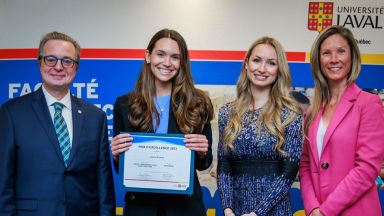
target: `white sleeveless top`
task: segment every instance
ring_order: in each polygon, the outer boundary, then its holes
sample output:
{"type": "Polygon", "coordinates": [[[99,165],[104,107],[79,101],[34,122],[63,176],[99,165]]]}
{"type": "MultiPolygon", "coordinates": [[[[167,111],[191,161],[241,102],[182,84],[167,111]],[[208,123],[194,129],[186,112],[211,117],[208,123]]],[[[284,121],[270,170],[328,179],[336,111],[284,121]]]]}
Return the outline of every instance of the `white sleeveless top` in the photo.
{"type": "Polygon", "coordinates": [[[317,143],[318,155],[320,161],[321,153],[322,153],[323,141],[326,131],[326,127],[324,125],[323,119],[321,116],[321,120],[320,118],[317,134],[317,143]]]}

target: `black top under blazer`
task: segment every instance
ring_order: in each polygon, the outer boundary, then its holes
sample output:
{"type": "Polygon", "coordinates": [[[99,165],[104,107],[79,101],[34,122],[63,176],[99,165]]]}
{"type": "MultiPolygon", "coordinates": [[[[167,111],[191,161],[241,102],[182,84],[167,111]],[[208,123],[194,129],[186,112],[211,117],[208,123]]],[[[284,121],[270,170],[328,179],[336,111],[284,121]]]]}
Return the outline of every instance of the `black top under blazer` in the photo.
{"type": "MultiPolygon", "coordinates": [[[[195,169],[194,176],[194,190],[192,195],[167,194],[151,193],[127,192],[125,196],[125,204],[124,215],[135,215],[158,216],[166,215],[167,216],[177,216],[181,215],[188,216],[195,216],[206,215],[202,197],[202,191],[195,169]]],[[[114,105],[114,123],[113,127],[115,136],[122,132],[143,132],[145,131],[134,131],[128,119],[128,113],[130,112],[129,101],[129,94],[125,94],[125,95],[118,97],[114,105]]],[[[210,167],[213,159],[212,152],[212,132],[210,122],[204,126],[202,134],[205,135],[208,140],[209,145],[207,154],[205,158],[195,157],[194,166],[199,171],[204,170],[210,167]]],[[[168,129],[168,133],[181,133],[171,108],[169,112],[168,129]]],[[[145,132],[153,133],[153,129],[145,132]]],[[[118,172],[117,164],[114,165],[117,172],[118,172]]]]}

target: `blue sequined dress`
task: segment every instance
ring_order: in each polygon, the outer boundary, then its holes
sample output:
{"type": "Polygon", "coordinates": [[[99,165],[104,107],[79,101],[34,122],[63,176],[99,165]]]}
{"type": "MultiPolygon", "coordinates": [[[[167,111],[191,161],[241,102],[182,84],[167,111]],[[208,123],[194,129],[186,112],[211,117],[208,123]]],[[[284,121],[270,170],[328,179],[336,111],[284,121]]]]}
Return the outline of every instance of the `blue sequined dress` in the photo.
{"type": "MultiPolygon", "coordinates": [[[[301,156],[303,139],[302,124],[303,119],[301,115],[298,115],[295,120],[285,127],[285,142],[282,147],[288,156],[284,157],[276,153],[273,149],[277,142],[276,138],[267,132],[263,126],[261,115],[261,109],[250,110],[245,113],[242,119],[243,128],[234,143],[235,151],[225,151],[221,140],[223,131],[227,124],[232,107],[230,102],[219,109],[219,131],[218,162],[218,190],[222,201],[223,209],[231,208],[236,216],[249,213],[254,211],[258,216],[271,215],[281,216],[288,215],[292,215],[289,195],[289,191],[297,173],[301,156]]],[[[283,107],[281,118],[282,122],[288,117],[288,110],[283,107]]]]}

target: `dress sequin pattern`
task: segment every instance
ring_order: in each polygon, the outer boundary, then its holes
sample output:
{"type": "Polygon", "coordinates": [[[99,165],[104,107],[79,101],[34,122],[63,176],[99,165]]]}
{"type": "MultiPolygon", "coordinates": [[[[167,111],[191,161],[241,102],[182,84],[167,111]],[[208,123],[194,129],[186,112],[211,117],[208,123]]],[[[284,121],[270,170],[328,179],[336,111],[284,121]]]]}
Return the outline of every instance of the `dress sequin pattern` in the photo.
{"type": "MultiPolygon", "coordinates": [[[[284,157],[275,152],[273,149],[277,142],[277,139],[266,131],[261,122],[261,109],[250,110],[245,113],[242,119],[243,127],[240,134],[234,142],[235,152],[231,151],[224,151],[222,143],[222,133],[227,124],[231,108],[231,103],[228,103],[219,109],[219,134],[220,134],[218,150],[218,190],[222,201],[223,209],[230,208],[234,211],[235,215],[247,214],[254,211],[258,216],[271,215],[281,216],[293,214],[290,205],[289,191],[294,180],[294,177],[297,172],[301,156],[303,139],[302,127],[303,115],[298,115],[290,124],[285,127],[285,142],[282,148],[288,156],[284,157]],[[232,175],[232,172],[224,171],[219,166],[225,162],[235,161],[249,160],[262,160],[286,162],[290,166],[285,166],[278,172],[268,175],[264,175],[261,173],[256,176],[249,173],[245,173],[241,175],[232,175]],[[293,173],[293,177],[284,175],[284,173],[293,173]]],[[[283,108],[281,118],[283,122],[289,114],[287,109],[283,108]]]]}

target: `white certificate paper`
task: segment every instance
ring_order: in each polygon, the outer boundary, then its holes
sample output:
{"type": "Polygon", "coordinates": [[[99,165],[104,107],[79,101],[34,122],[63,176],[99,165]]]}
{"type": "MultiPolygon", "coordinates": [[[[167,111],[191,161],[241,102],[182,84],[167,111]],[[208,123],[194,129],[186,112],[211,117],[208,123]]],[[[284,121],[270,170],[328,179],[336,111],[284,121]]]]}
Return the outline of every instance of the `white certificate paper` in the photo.
{"type": "Polygon", "coordinates": [[[123,169],[121,173],[123,177],[123,185],[126,191],[146,192],[169,193],[192,194],[193,190],[193,182],[194,168],[193,164],[194,155],[192,151],[185,147],[184,142],[184,135],[180,134],[174,134],[132,133],[133,143],[129,150],[124,153],[120,159],[121,164],[119,169],[123,169]]]}

